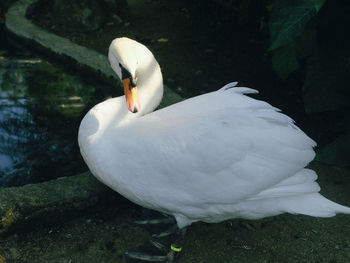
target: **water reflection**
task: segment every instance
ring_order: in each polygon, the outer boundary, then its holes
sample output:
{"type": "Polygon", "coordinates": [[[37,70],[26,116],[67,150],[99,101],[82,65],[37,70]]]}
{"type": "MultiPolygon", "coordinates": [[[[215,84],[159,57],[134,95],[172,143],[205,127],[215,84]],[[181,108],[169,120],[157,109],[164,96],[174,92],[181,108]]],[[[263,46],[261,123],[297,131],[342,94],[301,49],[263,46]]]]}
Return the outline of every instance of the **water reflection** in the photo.
{"type": "Polygon", "coordinates": [[[83,83],[75,76],[67,74],[58,68],[41,59],[21,58],[9,58],[3,55],[0,60],[0,186],[12,186],[43,181],[61,176],[69,176],[86,169],[81,159],[76,140],[77,132],[81,117],[87,108],[96,103],[97,98],[93,86],[83,83]]]}

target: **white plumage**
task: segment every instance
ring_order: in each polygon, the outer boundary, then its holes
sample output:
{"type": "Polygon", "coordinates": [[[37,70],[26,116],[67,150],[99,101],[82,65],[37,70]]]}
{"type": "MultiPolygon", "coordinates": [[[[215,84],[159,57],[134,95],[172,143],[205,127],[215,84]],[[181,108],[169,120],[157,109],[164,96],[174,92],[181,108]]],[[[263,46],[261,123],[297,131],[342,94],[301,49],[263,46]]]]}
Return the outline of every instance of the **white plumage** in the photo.
{"type": "Polygon", "coordinates": [[[196,221],[217,222],[232,218],[241,218],[256,219],[287,212],[323,217],[333,216],[337,213],[350,213],[350,208],[334,203],[319,194],[320,186],[314,181],[318,178],[314,171],[304,168],[314,157],[313,147],[317,144],[294,125],[293,120],[265,102],[253,99],[244,94],[257,92],[249,88],[235,87],[236,83],[229,84],[217,91],[198,96],[153,112],[161,100],[163,89],[161,70],[149,49],[137,42],[124,37],[113,40],[109,50],[109,58],[113,69],[122,79],[120,65],[124,67],[137,82],[141,106],[141,110],[135,114],[128,111],[124,96],[107,100],[93,107],[82,120],[79,132],[79,143],[82,155],[93,174],[102,182],[137,204],[175,216],[179,227],[184,227],[196,221]]]}

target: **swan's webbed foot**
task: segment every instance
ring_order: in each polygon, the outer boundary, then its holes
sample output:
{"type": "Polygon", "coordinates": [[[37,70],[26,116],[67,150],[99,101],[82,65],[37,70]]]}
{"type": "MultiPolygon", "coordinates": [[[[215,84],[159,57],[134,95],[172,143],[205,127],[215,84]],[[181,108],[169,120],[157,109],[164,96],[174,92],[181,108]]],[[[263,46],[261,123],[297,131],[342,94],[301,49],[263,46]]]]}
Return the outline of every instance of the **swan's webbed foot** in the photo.
{"type": "Polygon", "coordinates": [[[151,240],[134,250],[126,252],[125,255],[128,263],[154,262],[169,263],[175,263],[182,248],[172,244],[168,251],[165,246],[158,242],[151,240]]]}
{"type": "MultiPolygon", "coordinates": [[[[182,249],[182,242],[184,239],[186,232],[186,228],[180,229],[178,228],[174,219],[172,219],[173,223],[170,228],[164,231],[157,234],[151,235],[154,237],[162,237],[174,234],[173,242],[171,244],[169,249],[157,241],[151,240],[142,245],[134,250],[125,253],[126,258],[129,263],[154,262],[171,263],[175,263],[182,249]]],[[[149,225],[150,220],[145,220],[143,225],[149,225]]],[[[154,225],[159,221],[153,221],[154,225]]]]}

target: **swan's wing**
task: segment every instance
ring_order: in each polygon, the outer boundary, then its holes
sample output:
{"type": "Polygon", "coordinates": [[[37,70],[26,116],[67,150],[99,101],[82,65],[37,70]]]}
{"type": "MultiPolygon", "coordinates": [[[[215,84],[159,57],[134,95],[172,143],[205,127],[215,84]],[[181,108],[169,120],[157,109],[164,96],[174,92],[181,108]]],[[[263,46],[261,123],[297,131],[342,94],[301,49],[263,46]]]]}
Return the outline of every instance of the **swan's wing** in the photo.
{"type": "MultiPolygon", "coordinates": [[[[291,176],[299,171],[313,159],[314,155],[312,147],[316,144],[292,123],[290,118],[278,112],[269,104],[249,98],[239,94],[242,98],[237,100],[241,105],[221,109],[203,114],[190,115],[186,118],[165,118],[166,114],[157,115],[142,118],[128,126],[123,136],[130,138],[130,142],[125,142],[119,149],[123,155],[134,156],[131,163],[126,166],[137,166],[133,172],[138,174],[136,178],[142,178],[144,189],[161,189],[154,192],[159,198],[154,198],[151,203],[164,202],[175,206],[171,209],[176,209],[176,205],[198,207],[209,204],[231,204],[249,198],[291,176]],[[242,103],[246,99],[246,108],[242,103]],[[146,184],[154,185],[148,188],[146,184]]],[[[140,195],[144,194],[140,188],[140,195]]],[[[182,110],[180,106],[176,110],[182,110]]],[[[188,104],[184,108],[188,109],[188,104]]]]}
{"type": "Polygon", "coordinates": [[[162,118],[180,118],[190,116],[201,115],[209,113],[217,110],[231,108],[235,108],[266,107],[272,109],[278,110],[267,103],[263,101],[255,100],[247,96],[244,96],[244,94],[255,94],[259,92],[256,90],[244,87],[234,87],[238,82],[233,82],[226,85],[220,89],[216,91],[208,93],[185,100],[152,113],[152,115],[156,115],[162,118]]]}

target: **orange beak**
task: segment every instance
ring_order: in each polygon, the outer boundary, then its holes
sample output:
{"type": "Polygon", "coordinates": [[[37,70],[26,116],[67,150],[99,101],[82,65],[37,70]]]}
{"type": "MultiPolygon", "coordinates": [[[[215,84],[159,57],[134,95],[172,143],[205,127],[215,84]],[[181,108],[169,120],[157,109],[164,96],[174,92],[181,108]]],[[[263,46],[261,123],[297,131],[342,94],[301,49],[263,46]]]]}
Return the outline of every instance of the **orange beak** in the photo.
{"type": "Polygon", "coordinates": [[[128,108],[132,113],[137,113],[141,108],[138,93],[137,88],[136,86],[132,86],[130,82],[130,78],[126,78],[122,80],[124,87],[124,91],[128,108]]]}

